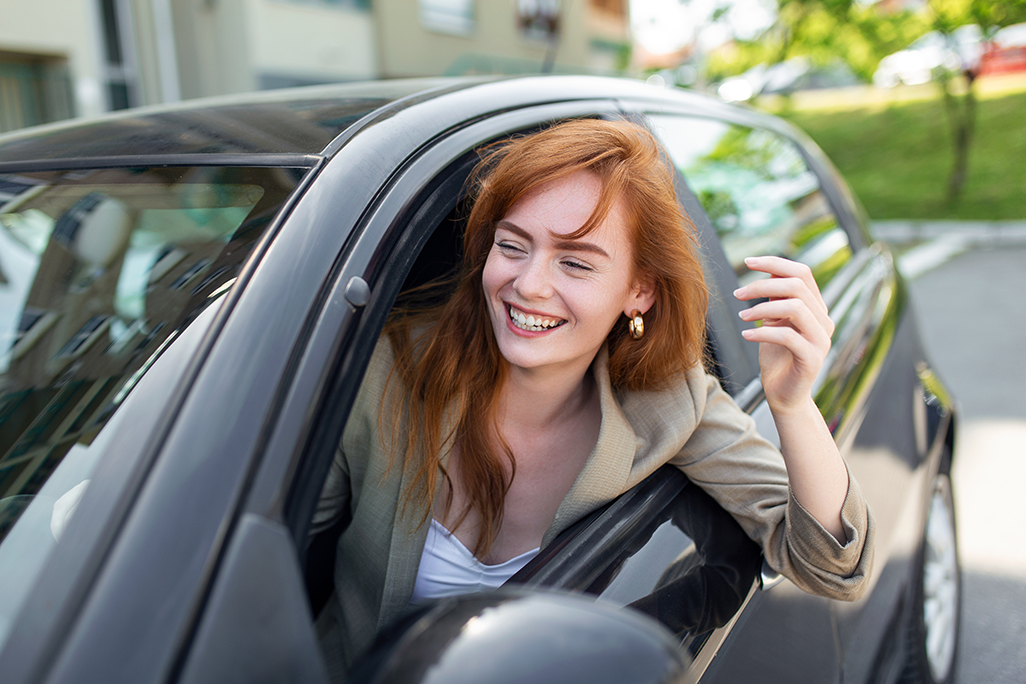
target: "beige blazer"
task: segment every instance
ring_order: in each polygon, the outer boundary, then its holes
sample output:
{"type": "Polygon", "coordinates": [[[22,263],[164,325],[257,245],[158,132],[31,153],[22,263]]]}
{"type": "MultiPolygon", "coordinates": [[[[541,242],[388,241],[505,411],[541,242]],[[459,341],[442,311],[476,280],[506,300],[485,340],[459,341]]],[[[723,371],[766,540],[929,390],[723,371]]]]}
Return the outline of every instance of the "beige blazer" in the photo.
{"type": "MultiPolygon", "coordinates": [[[[618,392],[610,384],[604,348],[592,366],[601,392],[602,421],[598,440],[584,467],[560,506],[542,541],[543,548],[575,521],[630,489],[666,462],[679,467],[735,518],[751,538],[761,545],[769,565],[808,592],[851,601],[863,594],[872,568],[874,523],[857,482],[851,477],[841,516],[848,542],[842,546],[791,495],[781,454],[756,432],[754,423],[702,368],[694,368],[680,385],[660,392],[618,392]]],[[[410,602],[429,524],[420,524],[421,512],[400,515],[401,495],[408,482],[398,462],[390,469],[388,448],[394,435],[380,433],[379,415],[393,358],[390,342],[382,340],[376,349],[346,427],[315,518],[315,528],[348,510],[352,520],[339,540],[335,574],[336,593],[318,623],[323,641],[341,644],[326,654],[331,669],[348,666],[370,643],[375,633],[401,615],[410,602]]],[[[389,395],[398,390],[396,381],[387,385],[389,395]]],[[[402,431],[402,426],[389,426],[386,430],[402,431]]]]}

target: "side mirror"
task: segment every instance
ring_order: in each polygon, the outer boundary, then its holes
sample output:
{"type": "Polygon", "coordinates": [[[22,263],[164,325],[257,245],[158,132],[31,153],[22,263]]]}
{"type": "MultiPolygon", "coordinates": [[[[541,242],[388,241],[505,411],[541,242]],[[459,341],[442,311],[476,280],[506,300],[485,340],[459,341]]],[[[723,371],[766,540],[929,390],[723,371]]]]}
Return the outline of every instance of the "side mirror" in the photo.
{"type": "Polygon", "coordinates": [[[667,629],[638,612],[620,608],[579,595],[511,588],[485,594],[474,594],[442,600],[429,605],[382,633],[373,647],[353,668],[347,681],[362,684],[523,684],[568,684],[581,681],[590,684],[666,684],[682,681],[688,667],[687,658],[667,629]]]}

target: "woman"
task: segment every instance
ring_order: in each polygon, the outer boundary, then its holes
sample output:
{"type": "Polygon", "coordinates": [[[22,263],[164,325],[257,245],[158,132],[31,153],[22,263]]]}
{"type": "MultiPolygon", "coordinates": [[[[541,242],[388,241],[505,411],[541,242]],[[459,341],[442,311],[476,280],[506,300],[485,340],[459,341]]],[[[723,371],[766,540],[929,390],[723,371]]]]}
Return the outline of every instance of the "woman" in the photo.
{"type": "Polygon", "coordinates": [[[396,316],[375,353],[336,458],[316,523],[340,514],[352,517],[339,542],[335,599],[319,623],[324,637],[343,645],[332,651],[347,663],[368,644],[373,634],[419,600],[499,585],[574,521],[624,492],[667,461],[679,467],[718,501],[762,547],[769,564],[807,591],[850,600],[860,597],[871,568],[873,528],[869,511],[810,395],[829,347],[833,326],[809,268],[777,257],[749,258],[748,267],[770,275],[734,292],[738,300],[767,300],[742,312],[742,319],[763,324],[743,334],[759,344],[762,381],[781,441],[782,455],[755,433],[753,424],[702,368],[706,293],[692,226],[677,206],[672,174],[651,134],[631,122],[570,121],[487,149],[473,177],[475,199],[466,230],[463,265],[453,292],[441,306],[396,316]]]}

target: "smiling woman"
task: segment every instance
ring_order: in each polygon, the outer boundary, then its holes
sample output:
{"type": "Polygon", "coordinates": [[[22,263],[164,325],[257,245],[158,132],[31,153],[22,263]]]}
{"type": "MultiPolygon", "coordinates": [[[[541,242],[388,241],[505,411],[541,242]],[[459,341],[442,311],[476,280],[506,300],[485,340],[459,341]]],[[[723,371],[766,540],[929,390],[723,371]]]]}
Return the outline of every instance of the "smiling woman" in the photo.
{"type": "Polygon", "coordinates": [[[593,230],[580,240],[566,240],[566,235],[585,223],[598,205],[602,183],[598,177],[582,170],[565,179],[553,181],[518,201],[497,225],[494,245],[486,262],[482,278],[495,337],[503,358],[518,372],[548,370],[582,377],[621,313],[627,315],[636,310],[646,313],[654,301],[653,286],[635,279],[630,245],[625,234],[626,216],[619,201],[593,230]],[[545,346],[527,341],[546,337],[545,346]]]}
{"type": "Polygon", "coordinates": [[[627,121],[578,120],[486,148],[472,178],[473,202],[464,238],[463,262],[450,297],[437,307],[397,311],[378,345],[324,488],[315,526],[346,516],[351,521],[339,539],[336,596],[319,619],[326,656],[338,674],[365,648],[375,630],[423,600],[498,586],[576,520],[623,493],[667,462],[678,467],[706,491],[761,545],[769,564],[808,591],[850,600],[862,595],[872,562],[872,521],[856,482],[850,477],[809,393],[827,352],[832,326],[809,267],[775,257],[749,260],[749,267],[770,276],[735,292],[740,300],[772,298],[745,311],[745,319],[764,323],[747,337],[763,344],[763,376],[785,458],[755,432],[753,424],[704,369],[706,291],[692,224],[677,205],[671,170],[650,132],[627,121]]]}

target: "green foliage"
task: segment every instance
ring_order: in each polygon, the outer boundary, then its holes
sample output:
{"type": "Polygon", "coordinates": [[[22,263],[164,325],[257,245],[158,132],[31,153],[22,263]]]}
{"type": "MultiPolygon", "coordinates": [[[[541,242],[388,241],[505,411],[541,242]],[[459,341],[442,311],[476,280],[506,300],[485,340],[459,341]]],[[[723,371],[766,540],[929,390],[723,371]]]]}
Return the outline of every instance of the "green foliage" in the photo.
{"type": "Polygon", "coordinates": [[[958,203],[951,204],[947,195],[947,178],[953,157],[942,99],[893,104],[881,111],[866,106],[835,112],[802,111],[792,112],[786,116],[809,133],[839,168],[874,219],[1021,219],[1026,216],[1026,169],[1021,162],[1026,156],[1026,91],[991,99],[981,99],[978,103],[976,134],[970,156],[971,172],[958,203]]]}
{"type": "Polygon", "coordinates": [[[882,58],[905,47],[930,29],[930,18],[922,13],[903,12],[883,15],[874,6],[837,0],[783,0],[776,24],[755,41],[741,41],[711,56],[708,63],[708,78],[716,80],[739,74],[760,63],[772,63],[798,56],[807,56],[815,65],[824,66],[837,59],[845,61],[855,74],[869,81],[882,58]]]}
{"type": "Polygon", "coordinates": [[[709,55],[705,67],[707,80],[717,81],[743,73],[758,64],[772,62],[775,58],[778,51],[775,46],[764,40],[757,41],[739,41],[729,44],[709,55]]]}
{"type": "Polygon", "coordinates": [[[1005,26],[1026,21],[1026,0],[972,0],[969,11],[974,22],[987,29],[1005,26]]]}

